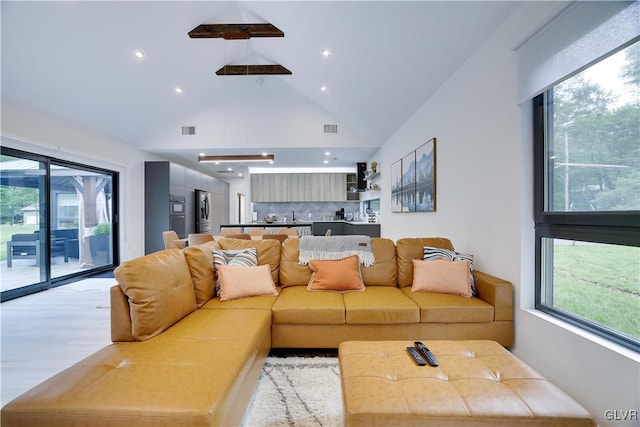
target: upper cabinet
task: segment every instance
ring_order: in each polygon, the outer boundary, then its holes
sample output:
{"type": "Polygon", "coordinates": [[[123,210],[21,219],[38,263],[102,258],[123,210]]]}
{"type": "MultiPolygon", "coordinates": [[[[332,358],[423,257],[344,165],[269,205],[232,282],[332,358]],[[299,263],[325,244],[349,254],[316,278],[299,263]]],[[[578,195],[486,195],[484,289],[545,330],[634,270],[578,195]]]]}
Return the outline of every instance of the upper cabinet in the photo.
{"type": "Polygon", "coordinates": [[[251,202],[275,202],[328,201],[347,201],[347,175],[343,173],[304,173],[300,174],[251,174],[251,202]]]}

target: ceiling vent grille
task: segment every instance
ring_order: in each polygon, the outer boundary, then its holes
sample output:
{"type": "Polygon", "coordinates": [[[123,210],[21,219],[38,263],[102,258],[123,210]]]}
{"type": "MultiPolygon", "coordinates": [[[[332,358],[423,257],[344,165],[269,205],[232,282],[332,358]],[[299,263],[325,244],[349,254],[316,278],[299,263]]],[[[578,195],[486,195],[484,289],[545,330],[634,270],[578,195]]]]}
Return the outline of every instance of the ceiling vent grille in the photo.
{"type": "Polygon", "coordinates": [[[195,126],[182,126],[182,135],[195,135],[195,126]]]}
{"type": "Polygon", "coordinates": [[[324,134],[337,134],[337,124],[324,124],[324,134]]]}

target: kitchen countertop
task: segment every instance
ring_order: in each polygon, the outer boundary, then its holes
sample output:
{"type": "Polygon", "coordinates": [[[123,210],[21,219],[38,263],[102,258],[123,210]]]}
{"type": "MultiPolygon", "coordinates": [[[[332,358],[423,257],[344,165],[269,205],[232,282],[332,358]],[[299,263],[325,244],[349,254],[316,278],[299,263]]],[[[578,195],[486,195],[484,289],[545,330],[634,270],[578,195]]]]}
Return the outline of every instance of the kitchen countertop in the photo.
{"type": "Polygon", "coordinates": [[[359,221],[339,220],[334,220],[332,221],[313,221],[313,223],[325,223],[329,224],[334,223],[343,223],[353,225],[371,225],[380,224],[378,223],[370,223],[366,221],[359,221]]]}
{"type": "Polygon", "coordinates": [[[286,222],[277,221],[269,223],[262,221],[252,223],[232,224],[224,224],[220,225],[220,228],[226,228],[249,227],[303,227],[310,227],[312,224],[312,222],[298,222],[300,221],[293,222],[289,221],[285,223],[286,222]]]}

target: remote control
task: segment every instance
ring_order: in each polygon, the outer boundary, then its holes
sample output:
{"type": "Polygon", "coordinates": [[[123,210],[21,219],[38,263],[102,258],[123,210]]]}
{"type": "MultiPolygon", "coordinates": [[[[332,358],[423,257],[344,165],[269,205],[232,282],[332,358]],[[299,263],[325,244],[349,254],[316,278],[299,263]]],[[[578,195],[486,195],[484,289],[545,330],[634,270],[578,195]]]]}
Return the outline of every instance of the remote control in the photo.
{"type": "Polygon", "coordinates": [[[427,364],[421,355],[416,348],[412,347],[407,347],[407,350],[419,366],[424,366],[427,364]]]}
{"type": "Polygon", "coordinates": [[[423,343],[419,341],[415,341],[414,344],[424,358],[428,362],[430,366],[439,366],[439,362],[435,356],[423,343]]]}

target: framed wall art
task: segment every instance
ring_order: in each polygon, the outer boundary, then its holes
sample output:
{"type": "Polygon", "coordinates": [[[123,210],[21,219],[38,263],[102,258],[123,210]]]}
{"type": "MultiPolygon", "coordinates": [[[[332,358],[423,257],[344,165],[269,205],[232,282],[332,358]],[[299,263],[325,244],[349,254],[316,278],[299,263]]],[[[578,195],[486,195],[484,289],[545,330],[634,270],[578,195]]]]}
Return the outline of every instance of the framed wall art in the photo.
{"type": "Polygon", "coordinates": [[[416,173],[415,150],[402,158],[402,189],[401,194],[402,212],[414,212],[416,209],[415,201],[416,179],[416,173]]]}
{"type": "Polygon", "coordinates": [[[391,165],[391,212],[428,212],[436,210],[436,139],[435,137],[391,165]]]}
{"type": "Polygon", "coordinates": [[[400,159],[391,165],[391,212],[402,212],[402,164],[400,159]]]}
{"type": "Polygon", "coordinates": [[[436,139],[433,138],[421,146],[416,150],[416,211],[421,212],[436,211],[436,139]]]}

